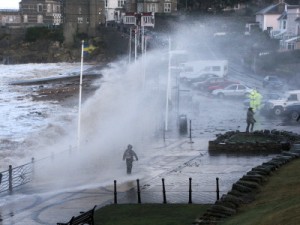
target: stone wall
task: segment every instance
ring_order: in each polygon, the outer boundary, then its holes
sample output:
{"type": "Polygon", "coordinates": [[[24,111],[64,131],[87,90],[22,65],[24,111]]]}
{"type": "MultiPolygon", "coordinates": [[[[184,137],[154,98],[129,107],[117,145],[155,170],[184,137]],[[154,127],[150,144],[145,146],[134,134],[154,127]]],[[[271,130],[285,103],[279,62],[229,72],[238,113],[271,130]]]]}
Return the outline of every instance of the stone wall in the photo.
{"type": "Polygon", "coordinates": [[[223,134],[218,134],[216,139],[212,141],[209,141],[209,149],[210,153],[278,153],[289,150],[292,144],[296,141],[300,141],[300,136],[297,134],[292,132],[272,130],[273,131],[265,130],[260,131],[256,131],[252,133],[245,133],[238,131],[233,131],[227,132],[223,134]]]}
{"type": "Polygon", "coordinates": [[[299,160],[300,154],[300,150],[292,148],[289,152],[284,151],[279,155],[271,159],[271,160],[256,167],[255,167],[236,182],[232,186],[232,190],[225,194],[210,207],[202,216],[195,220],[194,225],[216,225],[225,219],[229,217],[233,216],[238,213],[239,209],[242,205],[249,204],[255,200],[255,196],[260,190],[260,189],[271,175],[282,166],[291,161],[295,159],[299,160]]]}

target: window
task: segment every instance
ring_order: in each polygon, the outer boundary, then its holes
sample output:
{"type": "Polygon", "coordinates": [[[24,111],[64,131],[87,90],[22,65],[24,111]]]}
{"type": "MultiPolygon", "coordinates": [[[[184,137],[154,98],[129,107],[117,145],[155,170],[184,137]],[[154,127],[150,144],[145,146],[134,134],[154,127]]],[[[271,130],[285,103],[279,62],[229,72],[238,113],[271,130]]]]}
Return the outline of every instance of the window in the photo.
{"type": "Polygon", "coordinates": [[[245,90],[246,88],[245,87],[240,85],[239,87],[238,85],[238,89],[241,90],[245,90]]]}
{"type": "Polygon", "coordinates": [[[157,12],[157,4],[155,3],[151,3],[147,4],[147,12],[157,12]]]}
{"type": "Polygon", "coordinates": [[[59,14],[54,14],[53,17],[54,15],[53,25],[60,25],[61,23],[61,15],[59,14]]]}
{"type": "Polygon", "coordinates": [[[78,14],[81,15],[82,13],[82,8],[80,6],[78,9],[78,14]]]}
{"type": "Polygon", "coordinates": [[[123,7],[126,3],[126,1],[124,0],[118,0],[118,7],[123,7]]]}
{"type": "Polygon", "coordinates": [[[47,13],[51,13],[52,9],[52,8],[51,4],[47,4],[47,13]]]}
{"type": "Polygon", "coordinates": [[[43,10],[43,5],[42,4],[38,4],[37,7],[37,12],[42,12],[43,10]]]}
{"type": "Polygon", "coordinates": [[[28,23],[28,15],[23,15],[23,21],[24,23],[28,23]]]}
{"type": "Polygon", "coordinates": [[[78,17],[78,24],[82,24],[83,22],[83,17],[78,17]]]}
{"type": "Polygon", "coordinates": [[[135,16],[125,16],[124,19],[125,20],[124,23],[127,24],[136,24],[136,20],[135,16]]]}
{"type": "Polygon", "coordinates": [[[90,20],[89,21],[89,17],[86,18],[86,23],[89,24],[90,20]]]}
{"type": "Polygon", "coordinates": [[[227,86],[229,87],[225,89],[229,90],[236,90],[237,89],[237,85],[233,85],[231,86],[227,86]]]}
{"type": "Polygon", "coordinates": [[[43,16],[41,15],[37,15],[37,23],[43,23],[43,16]]]}
{"type": "Polygon", "coordinates": [[[288,97],[288,101],[297,101],[297,95],[296,94],[292,94],[288,97]]]}
{"type": "Polygon", "coordinates": [[[295,44],[293,43],[288,43],[287,48],[289,50],[294,50],[295,48],[295,44]]]}
{"type": "Polygon", "coordinates": [[[166,13],[170,13],[171,11],[171,3],[164,3],[164,12],[166,13]]]}
{"type": "Polygon", "coordinates": [[[286,20],[285,20],[283,21],[282,22],[282,29],[284,29],[285,31],[286,27],[286,20]]]}
{"type": "Polygon", "coordinates": [[[53,12],[60,12],[60,6],[58,5],[53,5],[53,12]]]}

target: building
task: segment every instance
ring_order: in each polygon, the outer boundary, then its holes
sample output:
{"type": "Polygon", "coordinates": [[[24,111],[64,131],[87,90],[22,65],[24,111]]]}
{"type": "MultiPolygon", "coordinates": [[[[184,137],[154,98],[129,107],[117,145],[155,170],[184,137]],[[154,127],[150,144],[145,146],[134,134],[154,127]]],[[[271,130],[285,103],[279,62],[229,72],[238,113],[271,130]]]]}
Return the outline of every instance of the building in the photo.
{"type": "Polygon", "coordinates": [[[151,0],[127,0],[125,5],[127,6],[125,7],[127,12],[135,12],[139,13],[144,12],[149,12],[160,13],[169,14],[177,12],[177,0],[157,0],[155,1],[151,0]]]}
{"type": "Polygon", "coordinates": [[[63,2],[64,32],[65,41],[68,45],[74,43],[74,39],[77,34],[81,33],[86,34],[90,36],[95,36],[97,32],[97,26],[105,24],[106,20],[105,4],[107,4],[107,1],[99,0],[64,0],[63,2]]]}
{"type": "Polygon", "coordinates": [[[280,2],[282,3],[274,4],[273,4],[261,10],[256,13],[256,22],[259,23],[259,26],[261,30],[270,32],[273,30],[279,30],[279,26],[278,19],[284,12],[286,3],[280,2]]]}
{"type": "Polygon", "coordinates": [[[22,22],[24,26],[56,26],[61,24],[62,22],[61,5],[61,1],[59,0],[21,0],[20,4],[19,2],[20,7],[19,11],[21,18],[21,22],[22,22]]]}
{"type": "Polygon", "coordinates": [[[1,26],[19,26],[21,22],[21,17],[18,10],[0,10],[0,18],[1,26]]]}
{"type": "Polygon", "coordinates": [[[280,49],[283,50],[289,50],[300,49],[300,5],[292,5],[294,6],[287,5],[284,14],[279,18],[280,28],[280,32],[282,35],[280,42],[280,49]]]}
{"type": "Polygon", "coordinates": [[[271,38],[278,39],[280,40],[280,50],[289,50],[300,49],[300,1],[295,1],[291,0],[287,1],[280,1],[279,3],[271,5],[263,9],[256,13],[256,21],[259,25],[260,29],[264,31],[268,31],[271,38]]]}

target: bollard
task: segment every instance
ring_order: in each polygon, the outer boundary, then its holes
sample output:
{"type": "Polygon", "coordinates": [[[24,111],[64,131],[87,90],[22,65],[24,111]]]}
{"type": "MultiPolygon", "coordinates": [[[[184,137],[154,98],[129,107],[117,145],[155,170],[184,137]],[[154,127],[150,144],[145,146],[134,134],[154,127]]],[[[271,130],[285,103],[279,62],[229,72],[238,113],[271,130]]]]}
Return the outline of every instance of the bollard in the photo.
{"type": "Polygon", "coordinates": [[[189,202],[187,203],[192,204],[192,178],[189,178],[189,202]]]}
{"type": "Polygon", "coordinates": [[[166,192],[165,187],[164,178],[162,178],[162,182],[163,192],[163,203],[166,204],[167,203],[166,196],[166,192]]]}
{"type": "Polygon", "coordinates": [[[217,200],[219,200],[219,179],[217,176],[216,181],[216,188],[217,200]]]}
{"type": "Polygon", "coordinates": [[[9,193],[12,194],[12,187],[13,189],[12,184],[12,165],[9,165],[9,193]]]}
{"type": "Polygon", "coordinates": [[[116,185],[117,181],[115,179],[114,182],[114,204],[117,204],[117,186],[116,185]]]}
{"type": "Polygon", "coordinates": [[[138,200],[139,205],[141,202],[140,190],[139,179],[135,180],[137,181],[137,188],[138,200]]]}

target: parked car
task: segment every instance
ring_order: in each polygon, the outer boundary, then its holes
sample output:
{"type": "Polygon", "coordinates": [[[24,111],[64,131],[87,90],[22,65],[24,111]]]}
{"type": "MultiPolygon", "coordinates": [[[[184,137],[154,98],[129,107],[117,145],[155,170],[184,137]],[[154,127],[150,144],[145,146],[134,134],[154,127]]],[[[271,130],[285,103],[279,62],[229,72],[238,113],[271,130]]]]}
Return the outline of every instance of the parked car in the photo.
{"type": "Polygon", "coordinates": [[[239,82],[238,81],[234,81],[225,79],[222,81],[213,83],[209,85],[203,87],[203,90],[208,92],[210,93],[215,90],[217,89],[221,89],[226,87],[231,84],[239,84],[239,82]]]}
{"type": "Polygon", "coordinates": [[[206,82],[212,78],[216,78],[217,76],[213,74],[205,73],[207,74],[203,74],[199,76],[192,78],[188,78],[184,77],[180,78],[181,83],[185,85],[193,87],[193,88],[196,87],[196,86],[206,82]]]}
{"type": "Polygon", "coordinates": [[[300,104],[300,90],[295,90],[291,91],[287,91],[283,96],[283,97],[277,100],[268,100],[262,109],[265,113],[270,114],[272,114],[276,116],[281,116],[285,107],[289,106],[287,105],[297,104],[295,103],[300,104]]]}
{"type": "Polygon", "coordinates": [[[285,107],[284,108],[282,115],[288,119],[291,120],[295,121],[300,115],[300,103],[295,103],[297,104],[292,104],[285,107]]]}
{"type": "Polygon", "coordinates": [[[217,89],[212,91],[212,95],[217,96],[220,98],[227,97],[244,97],[248,95],[253,89],[245,85],[241,84],[232,84],[222,89],[217,89]]]}
{"type": "MultiPolygon", "coordinates": [[[[277,100],[283,97],[281,96],[283,95],[281,95],[277,93],[266,93],[262,95],[261,107],[263,107],[266,103],[267,102],[270,100],[277,100]]],[[[248,97],[243,101],[243,105],[246,107],[249,107],[250,105],[250,98],[248,97]]]]}
{"type": "Polygon", "coordinates": [[[226,79],[225,78],[212,76],[208,78],[203,81],[197,81],[192,83],[192,87],[196,90],[204,90],[205,88],[206,87],[216,83],[222,82],[226,79]]]}
{"type": "Polygon", "coordinates": [[[266,76],[263,80],[263,84],[261,85],[265,88],[280,89],[282,89],[284,87],[284,83],[278,78],[280,77],[274,76],[266,76]]]}

